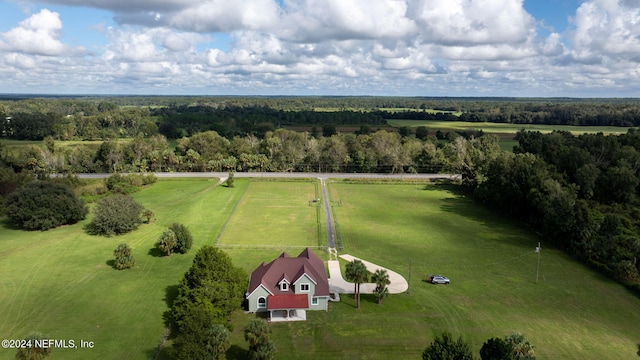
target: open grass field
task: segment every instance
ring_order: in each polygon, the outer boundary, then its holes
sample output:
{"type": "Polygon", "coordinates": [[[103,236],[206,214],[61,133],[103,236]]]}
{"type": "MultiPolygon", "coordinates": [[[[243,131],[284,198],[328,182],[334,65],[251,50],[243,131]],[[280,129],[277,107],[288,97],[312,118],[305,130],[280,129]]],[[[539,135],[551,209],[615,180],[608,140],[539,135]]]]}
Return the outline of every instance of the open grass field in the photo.
{"type": "Polygon", "coordinates": [[[587,269],[557,250],[542,246],[539,283],[535,283],[537,255],[533,252],[538,239],[525,230],[490,214],[466,198],[458,196],[441,186],[416,187],[411,185],[356,185],[336,183],[331,185],[331,196],[342,201],[342,206],[334,208],[347,252],[399,272],[408,278],[411,260],[411,294],[391,296],[380,306],[365,300],[362,311],[358,312],[344,304],[333,305],[327,318],[347,324],[340,328],[330,325],[324,336],[344,343],[343,359],[365,352],[368,358],[391,358],[394,352],[408,358],[419,358],[421,352],[436,334],[446,330],[467,340],[476,353],[488,338],[516,332],[524,333],[537,348],[538,359],[628,359],[636,357],[638,340],[640,336],[640,300],[618,285],[587,269]],[[421,281],[432,272],[450,277],[452,282],[450,286],[434,286],[421,281]],[[358,347],[348,347],[349,343],[357,343],[358,347]]]}
{"type": "MultiPolygon", "coordinates": [[[[640,335],[640,300],[621,287],[572,260],[561,252],[542,245],[539,283],[535,283],[537,256],[533,251],[539,240],[527,230],[507,222],[442,185],[378,185],[335,182],[328,185],[339,232],[347,253],[392,269],[410,279],[410,294],[391,295],[380,306],[372,296],[363,296],[362,310],[355,310],[355,299],[345,294],[340,303],[332,303],[328,312],[307,312],[307,322],[271,324],[279,359],[382,359],[417,358],[435,335],[447,330],[471,343],[475,356],[486,339],[521,331],[536,345],[538,359],[635,359],[640,335]],[[453,284],[436,286],[420,281],[432,272],[450,277],[453,284]]],[[[197,179],[189,180],[163,180],[136,194],[135,198],[157,215],[152,223],[122,237],[104,238],[85,235],[80,224],[37,233],[12,230],[4,220],[0,226],[0,299],[0,338],[20,338],[32,331],[41,331],[51,338],[95,341],[94,349],[56,349],[50,359],[150,359],[164,332],[163,313],[168,310],[167,297],[171,298],[199,246],[214,243],[220,234],[221,245],[242,242],[248,246],[223,249],[249,274],[261,261],[270,261],[284,250],[294,257],[302,250],[297,247],[326,241],[324,230],[318,236],[316,208],[307,202],[319,195],[313,182],[265,182],[237,179],[235,188],[215,187],[216,181],[197,179]],[[148,253],[162,231],[174,221],[190,226],[195,242],[191,253],[157,258],[148,253]],[[107,265],[117,244],[125,242],[132,246],[138,264],[133,270],[117,271],[107,265]],[[278,246],[253,246],[258,235],[264,242],[278,246]],[[269,215],[276,226],[261,222],[269,215]],[[279,231],[275,227],[288,227],[290,231],[279,231]]],[[[248,347],[241,331],[253,315],[236,312],[229,359],[246,359],[248,347]]],[[[0,358],[12,358],[15,350],[0,350],[0,358]]],[[[316,251],[325,260],[327,253],[316,251]]]]}
{"type": "Polygon", "coordinates": [[[397,127],[401,127],[405,126],[412,127],[425,126],[433,133],[438,130],[446,132],[472,130],[477,131],[481,130],[485,133],[497,135],[500,139],[500,146],[503,150],[512,151],[514,146],[518,146],[518,141],[514,140],[516,133],[523,129],[530,131],[538,131],[542,133],[549,133],[555,130],[562,131],[567,131],[575,135],[580,135],[586,133],[621,134],[628,132],[629,127],[601,126],[577,126],[555,125],[521,124],[495,123],[484,122],[480,123],[474,122],[451,121],[411,120],[388,120],[389,125],[397,127]]]}
{"type": "Polygon", "coordinates": [[[450,121],[412,120],[387,120],[390,125],[398,127],[405,126],[412,127],[425,126],[432,130],[452,131],[471,130],[481,130],[486,133],[505,134],[514,134],[523,129],[531,131],[538,131],[542,133],[549,133],[555,130],[570,132],[575,135],[580,135],[586,133],[620,134],[628,131],[629,127],[601,126],[579,126],[557,125],[523,124],[497,123],[483,122],[479,123],[475,122],[450,121]]]}
{"type": "Polygon", "coordinates": [[[322,244],[326,245],[326,239],[321,237],[321,231],[319,222],[321,209],[318,202],[311,201],[320,197],[320,193],[317,181],[268,182],[252,181],[244,193],[235,211],[229,220],[217,243],[223,247],[254,247],[295,248],[316,247],[322,244]]]}
{"type": "MultiPolygon", "coordinates": [[[[94,341],[94,349],[55,349],[50,359],[148,359],[153,354],[165,331],[163,315],[168,309],[167,296],[171,297],[184,273],[190,266],[196,250],[204,244],[212,244],[234,207],[247,182],[236,181],[237,188],[215,187],[216,181],[204,179],[162,181],[134,195],[137,200],[155,213],[155,219],[129,234],[110,238],[87,235],[82,229],[89,219],[78,224],[44,232],[26,232],[11,229],[5,218],[0,223],[0,294],[0,339],[21,338],[37,330],[52,339],[68,339],[94,341]],[[173,222],[183,223],[190,228],[194,238],[194,247],[188,255],[175,254],[170,257],[155,257],[149,254],[160,234],[173,222]],[[117,271],[107,264],[113,257],[113,250],[121,243],[129,243],[138,264],[131,270],[117,271]]],[[[15,350],[0,349],[0,359],[14,358],[15,350]]]]}

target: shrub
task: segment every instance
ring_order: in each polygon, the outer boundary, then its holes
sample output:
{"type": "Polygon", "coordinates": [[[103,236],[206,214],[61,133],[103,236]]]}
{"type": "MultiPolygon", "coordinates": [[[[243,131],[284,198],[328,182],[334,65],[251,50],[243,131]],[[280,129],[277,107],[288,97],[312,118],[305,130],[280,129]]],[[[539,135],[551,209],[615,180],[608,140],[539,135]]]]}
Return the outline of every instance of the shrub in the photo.
{"type": "Polygon", "coordinates": [[[88,212],[88,210],[83,201],[79,199],[67,185],[63,184],[46,181],[36,181],[28,184],[10,194],[7,198],[6,203],[6,213],[15,225],[27,230],[46,230],[67,224],[73,224],[85,218],[88,212]]]}
{"type": "Polygon", "coordinates": [[[134,257],[133,257],[131,248],[126,244],[120,244],[114,251],[115,260],[114,263],[114,267],[119,270],[125,269],[133,267],[136,263],[134,257]]]}
{"type": "Polygon", "coordinates": [[[189,229],[185,225],[177,223],[174,223],[168,228],[175,233],[177,243],[176,244],[174,251],[179,253],[186,254],[191,248],[193,243],[193,239],[189,229]]]}
{"type": "Polygon", "coordinates": [[[52,347],[41,347],[41,340],[43,340],[51,338],[40,333],[31,333],[24,339],[27,345],[24,347],[20,347],[14,357],[17,360],[40,360],[44,359],[50,355],[52,351],[52,347]]]}
{"type": "Polygon", "coordinates": [[[230,172],[226,181],[226,186],[230,188],[233,188],[234,186],[234,172],[230,172]]]}
{"type": "Polygon", "coordinates": [[[110,177],[106,179],[105,183],[110,192],[116,193],[127,194],[135,192],[139,190],[141,186],[153,184],[157,181],[157,177],[152,174],[147,175],[137,174],[132,174],[123,176],[117,173],[113,173],[110,177]]]}
{"type": "Polygon", "coordinates": [[[454,340],[451,334],[447,332],[443,332],[440,336],[436,336],[434,340],[424,351],[422,355],[422,360],[438,360],[445,359],[468,360],[473,360],[473,356],[468,343],[464,342],[460,336],[457,340],[454,340]]]}
{"type": "Polygon", "coordinates": [[[165,230],[161,235],[156,243],[156,248],[163,252],[169,257],[175,249],[177,244],[176,233],[171,230],[165,230]]]}
{"type": "Polygon", "coordinates": [[[121,234],[134,230],[142,222],[140,217],[143,207],[130,196],[121,194],[117,194],[102,199],[98,201],[94,210],[94,217],[92,222],[88,227],[88,231],[93,234],[108,235],[106,236],[121,234]]]}

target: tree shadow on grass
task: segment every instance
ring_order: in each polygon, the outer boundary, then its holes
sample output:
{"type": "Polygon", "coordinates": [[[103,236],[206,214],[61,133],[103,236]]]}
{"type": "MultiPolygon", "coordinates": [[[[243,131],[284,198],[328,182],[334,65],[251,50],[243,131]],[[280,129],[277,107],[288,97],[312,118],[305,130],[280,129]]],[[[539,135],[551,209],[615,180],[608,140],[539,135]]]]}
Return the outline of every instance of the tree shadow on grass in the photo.
{"type": "Polygon", "coordinates": [[[173,321],[172,316],[171,310],[176,299],[178,294],[179,285],[170,285],[165,288],[165,295],[164,299],[163,299],[169,308],[170,309],[163,313],[163,319],[166,327],[170,327],[173,321]]]}
{"type": "Polygon", "coordinates": [[[155,247],[149,249],[148,254],[154,257],[162,257],[166,256],[166,253],[155,247]]]}
{"type": "Polygon", "coordinates": [[[370,303],[378,305],[378,295],[376,294],[361,294],[361,304],[367,302],[365,303],[370,303]]]}
{"type": "MultiPolygon", "coordinates": [[[[525,223],[507,216],[484,206],[458,190],[457,192],[452,192],[456,197],[442,199],[440,208],[444,212],[474,221],[484,227],[491,228],[494,233],[509,234],[521,231],[532,233],[532,229],[525,223]]],[[[513,237],[507,236],[506,239],[513,239],[514,243],[520,244],[517,237],[513,237]]]]}
{"type": "Polygon", "coordinates": [[[226,358],[232,360],[244,360],[249,358],[249,351],[239,346],[234,344],[227,350],[226,354],[226,358]]]}
{"type": "Polygon", "coordinates": [[[115,266],[115,259],[110,259],[105,262],[106,265],[114,269],[116,269],[115,266]]]}
{"type": "Polygon", "coordinates": [[[8,230],[22,230],[21,228],[16,225],[7,217],[6,217],[1,220],[0,221],[0,227],[1,227],[8,230]]]}

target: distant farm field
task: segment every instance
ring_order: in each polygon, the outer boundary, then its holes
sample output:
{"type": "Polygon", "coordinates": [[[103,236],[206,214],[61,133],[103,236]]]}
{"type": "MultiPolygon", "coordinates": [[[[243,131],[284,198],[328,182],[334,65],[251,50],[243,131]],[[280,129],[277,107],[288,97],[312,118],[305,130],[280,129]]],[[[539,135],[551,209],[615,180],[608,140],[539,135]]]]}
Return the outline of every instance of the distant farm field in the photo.
{"type": "MultiPolygon", "coordinates": [[[[362,310],[356,310],[353,296],[345,295],[326,312],[307,312],[307,322],[271,323],[278,359],[380,359],[417,358],[436,334],[446,330],[469,341],[476,357],[484,340],[520,331],[536,346],[538,359],[635,359],[640,335],[640,300],[621,287],[542,243],[539,280],[536,284],[537,254],[533,251],[539,240],[529,231],[492,214],[445,185],[403,184],[378,185],[337,181],[327,184],[339,235],[347,253],[395,270],[410,280],[410,293],[390,296],[379,306],[371,295],[363,296],[362,310]],[[450,286],[436,286],[420,281],[433,272],[447,276],[453,281],[450,286]]],[[[0,301],[0,338],[19,338],[38,330],[51,338],[95,341],[94,349],[56,349],[50,359],[150,359],[165,331],[164,315],[182,277],[200,246],[217,242],[247,274],[264,261],[270,261],[284,251],[295,257],[304,247],[326,243],[322,212],[311,200],[321,196],[315,181],[252,181],[237,178],[235,188],[219,187],[214,179],[189,179],[181,180],[162,180],[134,196],[157,217],[127,236],[107,238],[86,235],[80,224],[38,233],[12,230],[5,218],[0,224],[0,301]],[[190,254],[155,258],[149,251],[162,231],[173,222],[181,222],[190,227],[196,241],[190,254]],[[107,265],[114,248],[123,241],[132,246],[138,264],[133,270],[117,271],[107,265]]],[[[232,345],[227,359],[246,359],[248,347],[241,330],[253,316],[238,310],[233,319],[232,345]]],[[[12,358],[16,351],[0,349],[0,358],[12,358]]],[[[323,250],[314,250],[325,260],[327,256],[323,250]]]]}
{"type": "Polygon", "coordinates": [[[567,131],[575,135],[580,135],[586,133],[620,134],[628,131],[629,127],[601,126],[580,126],[558,125],[524,124],[478,122],[446,121],[418,120],[387,120],[390,125],[398,127],[406,126],[411,127],[425,126],[430,129],[434,130],[451,131],[474,130],[481,130],[486,133],[507,134],[514,134],[523,129],[530,131],[538,131],[544,133],[549,133],[555,130],[562,131],[567,131]]]}

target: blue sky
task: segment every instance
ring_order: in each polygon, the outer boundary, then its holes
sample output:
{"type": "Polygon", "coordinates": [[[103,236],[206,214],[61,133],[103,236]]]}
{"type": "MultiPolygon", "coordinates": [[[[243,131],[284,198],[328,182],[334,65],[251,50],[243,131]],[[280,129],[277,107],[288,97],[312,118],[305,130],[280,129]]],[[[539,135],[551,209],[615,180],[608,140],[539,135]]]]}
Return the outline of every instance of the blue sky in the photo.
{"type": "Polygon", "coordinates": [[[50,0],[44,1],[2,0],[0,7],[0,93],[42,93],[300,95],[503,96],[638,97],[640,86],[640,0],[229,0],[50,0]]]}

